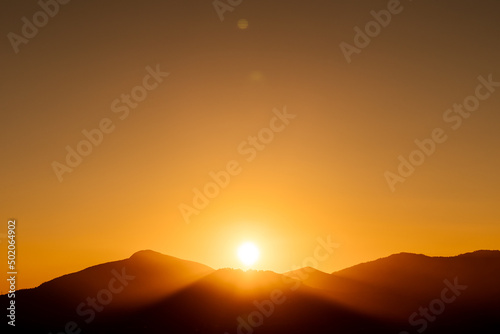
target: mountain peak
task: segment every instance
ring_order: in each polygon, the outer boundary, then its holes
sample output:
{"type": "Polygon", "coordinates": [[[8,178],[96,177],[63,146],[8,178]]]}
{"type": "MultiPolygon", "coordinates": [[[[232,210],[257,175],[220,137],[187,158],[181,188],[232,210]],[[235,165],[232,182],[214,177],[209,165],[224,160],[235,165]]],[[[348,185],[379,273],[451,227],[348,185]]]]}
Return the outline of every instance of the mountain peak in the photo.
{"type": "Polygon", "coordinates": [[[476,250],[478,251],[474,251],[458,255],[460,257],[474,257],[493,258],[500,258],[500,251],[498,250],[476,250]]]}
{"type": "Polygon", "coordinates": [[[130,259],[134,258],[143,257],[163,256],[167,256],[165,255],[160,253],[149,249],[145,250],[141,250],[134,253],[130,256],[130,259]]]}
{"type": "Polygon", "coordinates": [[[298,273],[317,274],[326,274],[326,273],[315,268],[308,266],[293,270],[285,273],[285,275],[289,275],[298,273]]]}
{"type": "Polygon", "coordinates": [[[181,271],[186,270],[190,271],[203,272],[211,272],[215,270],[208,266],[192,261],[181,259],[173,256],[167,255],[148,249],[149,250],[141,250],[136,252],[128,259],[129,263],[134,263],[140,266],[144,265],[149,266],[158,266],[163,268],[167,268],[171,269],[176,268],[176,270],[181,271]]]}

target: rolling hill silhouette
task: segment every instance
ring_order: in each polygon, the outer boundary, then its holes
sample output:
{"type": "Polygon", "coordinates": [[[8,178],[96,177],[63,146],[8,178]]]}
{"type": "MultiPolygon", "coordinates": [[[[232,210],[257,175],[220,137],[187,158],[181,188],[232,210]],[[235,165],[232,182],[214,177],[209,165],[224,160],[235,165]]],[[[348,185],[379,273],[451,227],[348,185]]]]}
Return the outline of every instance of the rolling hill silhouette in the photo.
{"type": "MultiPolygon", "coordinates": [[[[423,255],[403,253],[361,264],[330,274],[310,268],[305,268],[281,275],[270,271],[244,271],[231,269],[216,270],[201,264],[176,258],[151,251],[139,251],[127,259],[98,265],[54,279],[35,288],[18,291],[16,295],[16,332],[27,333],[91,333],[292,333],[427,333],[492,333],[500,330],[500,251],[479,251],[452,257],[430,257],[423,255]]],[[[8,304],[7,295],[0,297],[3,306],[8,304]]]]}
{"type": "MultiPolygon", "coordinates": [[[[433,300],[441,298],[442,289],[452,290],[448,287],[456,282],[463,290],[459,289],[459,294],[451,304],[445,303],[445,310],[432,321],[428,321],[429,325],[425,332],[447,333],[450,328],[456,328],[452,332],[490,332],[489,328],[499,328],[500,310],[500,251],[477,251],[453,257],[430,257],[423,255],[404,253],[397,254],[371,262],[361,264],[330,274],[326,274],[310,268],[305,268],[285,274],[302,280],[306,285],[322,290],[334,300],[348,307],[389,322],[400,323],[410,332],[412,327],[407,320],[413,312],[419,312],[419,307],[428,307],[433,300]]],[[[448,298],[453,298],[453,292],[447,292],[448,298]]],[[[416,330],[422,326],[415,326],[416,330]]]]}

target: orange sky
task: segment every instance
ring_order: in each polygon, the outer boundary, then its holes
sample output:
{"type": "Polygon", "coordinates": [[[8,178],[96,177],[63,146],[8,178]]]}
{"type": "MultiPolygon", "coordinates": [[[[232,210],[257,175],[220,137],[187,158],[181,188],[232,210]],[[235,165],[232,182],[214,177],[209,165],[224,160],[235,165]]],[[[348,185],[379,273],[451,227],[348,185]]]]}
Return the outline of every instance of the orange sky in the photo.
{"type": "MultiPolygon", "coordinates": [[[[235,248],[244,241],[253,240],[261,248],[261,258],[255,268],[286,272],[313,255],[319,239],[329,237],[340,246],[317,269],[329,272],[401,251],[450,256],[478,249],[498,249],[500,238],[499,116],[500,90],[491,92],[456,130],[443,118],[448,109],[475,94],[479,75],[500,83],[498,1],[401,1],[401,11],[348,62],[339,45],[343,42],[355,46],[355,29],[375,19],[370,12],[388,9],[388,1],[284,1],[247,1],[225,13],[222,23],[211,2],[150,1],[95,2],[72,2],[60,6],[58,13],[16,52],[7,37],[2,41],[1,122],[1,209],[4,234],[8,218],[17,218],[18,288],[34,287],[49,279],[99,263],[125,258],[143,248],[217,267],[240,267],[235,248]],[[400,155],[407,159],[417,147],[414,141],[430,138],[434,128],[441,128],[447,137],[403,183],[397,183],[393,192],[383,173],[397,173],[400,155]],[[212,179],[209,173],[223,171],[232,160],[241,170],[186,224],[178,205],[192,205],[193,188],[202,189],[212,179]],[[53,168],[54,161],[66,165],[67,145],[74,150],[85,137],[83,133],[101,127],[109,131],[73,171],[57,176],[53,168]],[[122,94],[133,94],[145,100],[127,105],[122,94]],[[284,109],[295,118],[273,120],[284,109]],[[248,19],[248,28],[239,30],[237,21],[248,19]],[[154,79],[152,72],[169,72],[154,79]],[[250,143],[256,135],[257,147],[250,143]]],[[[34,2],[19,4],[1,4],[0,25],[3,34],[22,34],[23,16],[30,18],[41,8],[34,2]]]]}

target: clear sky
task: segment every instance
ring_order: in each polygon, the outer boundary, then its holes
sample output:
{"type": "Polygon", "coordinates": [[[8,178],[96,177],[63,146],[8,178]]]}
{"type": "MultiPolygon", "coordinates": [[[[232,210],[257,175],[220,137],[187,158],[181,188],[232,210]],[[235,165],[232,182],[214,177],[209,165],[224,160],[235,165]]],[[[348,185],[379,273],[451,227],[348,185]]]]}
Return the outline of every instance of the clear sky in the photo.
{"type": "Polygon", "coordinates": [[[313,255],[320,239],[329,236],[339,247],[316,267],[326,273],[402,251],[447,256],[480,249],[497,249],[500,242],[499,111],[500,103],[499,40],[500,36],[499,1],[331,1],[251,0],[232,6],[221,0],[216,9],[211,1],[73,1],[48,7],[53,17],[36,13],[43,9],[34,1],[0,3],[1,109],[1,233],[5,233],[8,219],[17,218],[18,288],[34,287],[52,278],[99,263],[126,258],[138,250],[148,249],[215,267],[241,267],[235,251],[243,241],[254,241],[262,253],[254,268],[286,272],[313,255]],[[414,140],[420,140],[427,153],[411,153],[419,149],[414,140]],[[194,187],[214,198],[195,197],[194,187]],[[71,154],[67,162],[68,149],[82,152],[80,159],[71,154]],[[221,172],[216,186],[210,172],[221,172]],[[40,27],[29,30],[34,16],[40,27]]]}

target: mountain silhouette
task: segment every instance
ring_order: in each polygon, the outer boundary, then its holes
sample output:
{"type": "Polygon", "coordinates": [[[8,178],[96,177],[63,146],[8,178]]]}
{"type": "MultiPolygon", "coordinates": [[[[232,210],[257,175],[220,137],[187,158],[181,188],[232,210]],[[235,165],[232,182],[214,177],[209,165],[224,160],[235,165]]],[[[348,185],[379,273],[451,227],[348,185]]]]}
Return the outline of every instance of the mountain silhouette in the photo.
{"type": "MultiPolygon", "coordinates": [[[[245,271],[225,268],[216,270],[199,263],[183,260],[148,250],[137,252],[127,259],[98,265],[48,281],[36,288],[21,290],[16,293],[16,332],[25,333],[110,333],[268,333],[490,333],[500,330],[500,251],[478,251],[451,257],[431,257],[416,254],[402,253],[358,265],[329,274],[312,268],[304,268],[280,275],[271,271],[245,271]]],[[[4,294],[0,299],[3,305],[8,305],[8,298],[4,294]]]]}
{"type": "MultiPolygon", "coordinates": [[[[476,332],[484,326],[484,332],[496,322],[492,319],[500,319],[500,251],[477,251],[453,257],[430,257],[423,255],[404,253],[397,254],[371,262],[361,264],[330,274],[326,274],[310,268],[305,268],[285,274],[301,280],[307,285],[324,291],[331,299],[360,312],[391,322],[399,323],[411,329],[407,319],[414,312],[418,312],[420,307],[428,307],[433,300],[441,298],[442,289],[451,290],[449,286],[455,283],[462,287],[466,286],[449,306],[445,303],[445,309],[426,331],[434,327],[436,332],[446,333],[449,326],[460,325],[459,332],[470,326],[470,332],[476,332]]],[[[448,292],[450,299],[454,293],[448,292]]],[[[414,328],[420,329],[421,325],[414,328]]]]}

